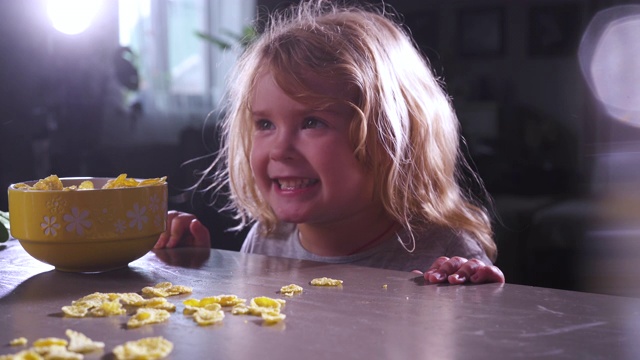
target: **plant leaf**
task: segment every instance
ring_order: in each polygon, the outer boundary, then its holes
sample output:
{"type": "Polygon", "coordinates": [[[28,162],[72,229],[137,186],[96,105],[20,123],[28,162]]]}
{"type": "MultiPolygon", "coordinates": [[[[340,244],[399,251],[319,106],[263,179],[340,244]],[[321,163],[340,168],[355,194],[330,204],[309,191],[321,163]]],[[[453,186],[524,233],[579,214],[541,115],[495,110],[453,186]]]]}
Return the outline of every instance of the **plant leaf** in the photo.
{"type": "Polygon", "coordinates": [[[226,50],[232,47],[233,46],[229,43],[223,40],[205,33],[199,32],[195,32],[196,36],[197,36],[202,39],[212,43],[218,46],[221,50],[226,50]]]}
{"type": "Polygon", "coordinates": [[[8,240],[9,236],[9,213],[7,212],[0,211],[0,243],[2,243],[8,240]]]}

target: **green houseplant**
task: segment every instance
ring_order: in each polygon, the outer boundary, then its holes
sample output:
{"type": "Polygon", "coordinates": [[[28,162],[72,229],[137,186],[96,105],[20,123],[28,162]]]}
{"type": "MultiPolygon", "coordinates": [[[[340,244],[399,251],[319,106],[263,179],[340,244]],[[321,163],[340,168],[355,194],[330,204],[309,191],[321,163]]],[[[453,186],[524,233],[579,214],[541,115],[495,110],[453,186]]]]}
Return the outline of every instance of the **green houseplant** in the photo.
{"type": "Polygon", "coordinates": [[[0,211],[0,243],[2,243],[8,240],[9,236],[9,213],[7,212],[0,211]]]}

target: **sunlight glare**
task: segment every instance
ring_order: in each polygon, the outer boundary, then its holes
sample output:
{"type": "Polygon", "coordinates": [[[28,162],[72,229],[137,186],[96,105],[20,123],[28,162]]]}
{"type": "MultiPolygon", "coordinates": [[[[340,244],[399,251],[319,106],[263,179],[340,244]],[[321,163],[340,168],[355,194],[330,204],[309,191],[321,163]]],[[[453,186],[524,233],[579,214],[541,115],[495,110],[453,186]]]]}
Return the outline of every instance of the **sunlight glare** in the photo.
{"type": "Polygon", "coordinates": [[[595,16],[587,28],[580,46],[579,59],[583,73],[594,95],[602,104],[609,115],[618,120],[640,128],[640,61],[640,44],[637,40],[640,33],[640,6],[621,6],[603,10],[595,16]]]}
{"type": "Polygon", "coordinates": [[[102,0],[47,0],[47,12],[54,28],[62,33],[70,35],[75,35],[83,32],[90,26],[94,18],[99,11],[102,5],[102,0]]]}

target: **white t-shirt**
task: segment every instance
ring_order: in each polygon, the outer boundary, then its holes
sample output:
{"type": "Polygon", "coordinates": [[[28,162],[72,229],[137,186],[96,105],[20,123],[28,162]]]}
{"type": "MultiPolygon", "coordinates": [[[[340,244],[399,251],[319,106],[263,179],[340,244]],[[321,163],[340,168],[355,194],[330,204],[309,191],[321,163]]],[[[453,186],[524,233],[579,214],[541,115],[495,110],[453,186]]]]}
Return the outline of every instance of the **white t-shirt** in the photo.
{"type": "Polygon", "coordinates": [[[301,245],[298,232],[295,224],[287,223],[281,223],[273,233],[266,237],[260,235],[259,224],[253,225],[242,246],[241,252],[331,263],[349,264],[405,271],[419,270],[424,272],[440,256],[454,257],[459,256],[469,259],[476,258],[487,264],[491,263],[481,246],[465,233],[459,233],[445,227],[433,226],[425,231],[415,234],[415,249],[412,253],[406,250],[401,241],[411,250],[412,246],[407,232],[403,230],[393,234],[373,248],[348,256],[318,256],[308,251],[301,245]]]}

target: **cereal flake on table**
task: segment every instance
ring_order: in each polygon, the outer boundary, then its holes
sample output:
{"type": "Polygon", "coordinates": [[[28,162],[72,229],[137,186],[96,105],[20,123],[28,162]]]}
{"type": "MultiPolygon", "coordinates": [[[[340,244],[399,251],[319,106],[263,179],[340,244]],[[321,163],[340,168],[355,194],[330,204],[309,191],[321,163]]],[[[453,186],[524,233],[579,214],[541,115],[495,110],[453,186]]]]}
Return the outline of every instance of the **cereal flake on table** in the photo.
{"type": "Polygon", "coordinates": [[[285,296],[291,297],[296,294],[299,294],[303,292],[303,288],[301,286],[294,284],[290,284],[280,288],[280,293],[285,296]]]}
{"type": "Polygon", "coordinates": [[[28,341],[25,337],[19,337],[10,341],[9,344],[11,346],[23,346],[27,345],[28,341]]]}
{"type": "Polygon", "coordinates": [[[104,349],[105,345],[103,342],[94,341],[82,333],[69,329],[67,329],[65,333],[70,340],[67,349],[70,351],[78,353],[87,353],[104,349]]]}
{"type": "Polygon", "coordinates": [[[314,286],[341,286],[343,283],[343,281],[326,277],[322,277],[320,278],[315,278],[311,280],[310,284],[314,286]]]}
{"type": "MultiPolygon", "coordinates": [[[[41,338],[36,340],[31,348],[12,354],[4,355],[0,355],[0,360],[82,360],[85,354],[97,351],[103,351],[105,343],[94,341],[82,333],[67,328],[65,333],[69,339],[69,341],[59,338],[53,337],[41,338]]],[[[140,357],[136,359],[152,359],[149,357],[140,357]]]]}
{"type": "Polygon", "coordinates": [[[131,304],[143,308],[150,308],[167,310],[172,312],[176,310],[176,305],[170,302],[164,297],[152,297],[154,298],[145,299],[131,304]]]}
{"type": "Polygon", "coordinates": [[[68,344],[68,341],[64,339],[53,337],[49,337],[45,338],[41,338],[34,341],[33,346],[36,347],[59,346],[65,346],[65,348],[68,344]]]}
{"type": "Polygon", "coordinates": [[[27,349],[29,350],[24,350],[14,354],[0,355],[0,360],[39,360],[44,359],[38,353],[31,349],[27,349]]]}
{"type": "Polygon", "coordinates": [[[201,299],[196,299],[192,298],[183,301],[183,305],[191,307],[197,307],[201,308],[211,304],[217,304],[222,307],[233,306],[247,302],[246,299],[240,298],[236,295],[218,295],[216,296],[205,297],[201,299]]]}
{"type": "Polygon", "coordinates": [[[121,360],[145,359],[147,360],[160,359],[169,355],[173,349],[173,343],[160,336],[158,337],[152,337],[144,338],[134,341],[129,341],[121,345],[116,346],[113,350],[116,359],[121,360]]]}
{"type": "Polygon", "coordinates": [[[286,301],[282,299],[275,299],[264,296],[256,297],[251,299],[248,309],[248,313],[254,315],[261,316],[266,325],[272,325],[282,321],[286,318],[286,315],[280,312],[282,308],[286,303],[286,301]]]}
{"type": "Polygon", "coordinates": [[[42,347],[35,346],[31,349],[37,353],[41,356],[46,360],[50,359],[54,360],[81,360],[85,357],[82,354],[71,351],[66,348],[66,346],[60,345],[50,345],[48,346],[40,346],[42,347]]]}
{"type": "Polygon", "coordinates": [[[203,326],[215,324],[222,322],[225,316],[223,307],[232,307],[230,312],[234,315],[252,315],[262,317],[265,325],[270,325],[275,324],[285,319],[286,315],[280,312],[286,301],[282,299],[274,299],[269,297],[263,296],[252,298],[247,306],[246,300],[233,295],[221,295],[207,297],[200,299],[189,299],[182,301],[185,307],[183,313],[188,316],[193,316],[194,321],[199,325],[203,326]]]}
{"type": "Polygon", "coordinates": [[[178,285],[174,285],[170,282],[162,282],[152,286],[143,287],[142,291],[144,294],[162,297],[166,297],[184,294],[192,293],[192,288],[187,286],[178,285]]]}
{"type": "Polygon", "coordinates": [[[167,311],[162,309],[146,308],[139,308],[134,315],[131,316],[127,322],[127,328],[137,328],[146,325],[161,323],[167,321],[171,314],[167,311]]]}
{"type": "Polygon", "coordinates": [[[193,314],[193,318],[196,323],[201,326],[206,326],[216,324],[222,322],[225,316],[224,312],[220,309],[197,308],[193,314]]]}
{"type": "Polygon", "coordinates": [[[61,310],[66,316],[79,318],[88,316],[93,317],[100,317],[125,315],[127,311],[123,305],[133,307],[162,309],[168,311],[175,311],[176,306],[163,297],[158,297],[146,298],[136,293],[105,293],[95,292],[72,302],[72,305],[63,306],[61,310]]]}
{"type": "Polygon", "coordinates": [[[204,326],[216,324],[222,322],[225,315],[222,307],[236,306],[245,303],[247,299],[242,299],[235,295],[219,295],[197,299],[192,298],[182,301],[185,306],[183,313],[186,315],[192,315],[195,322],[199,325],[204,326]]]}

